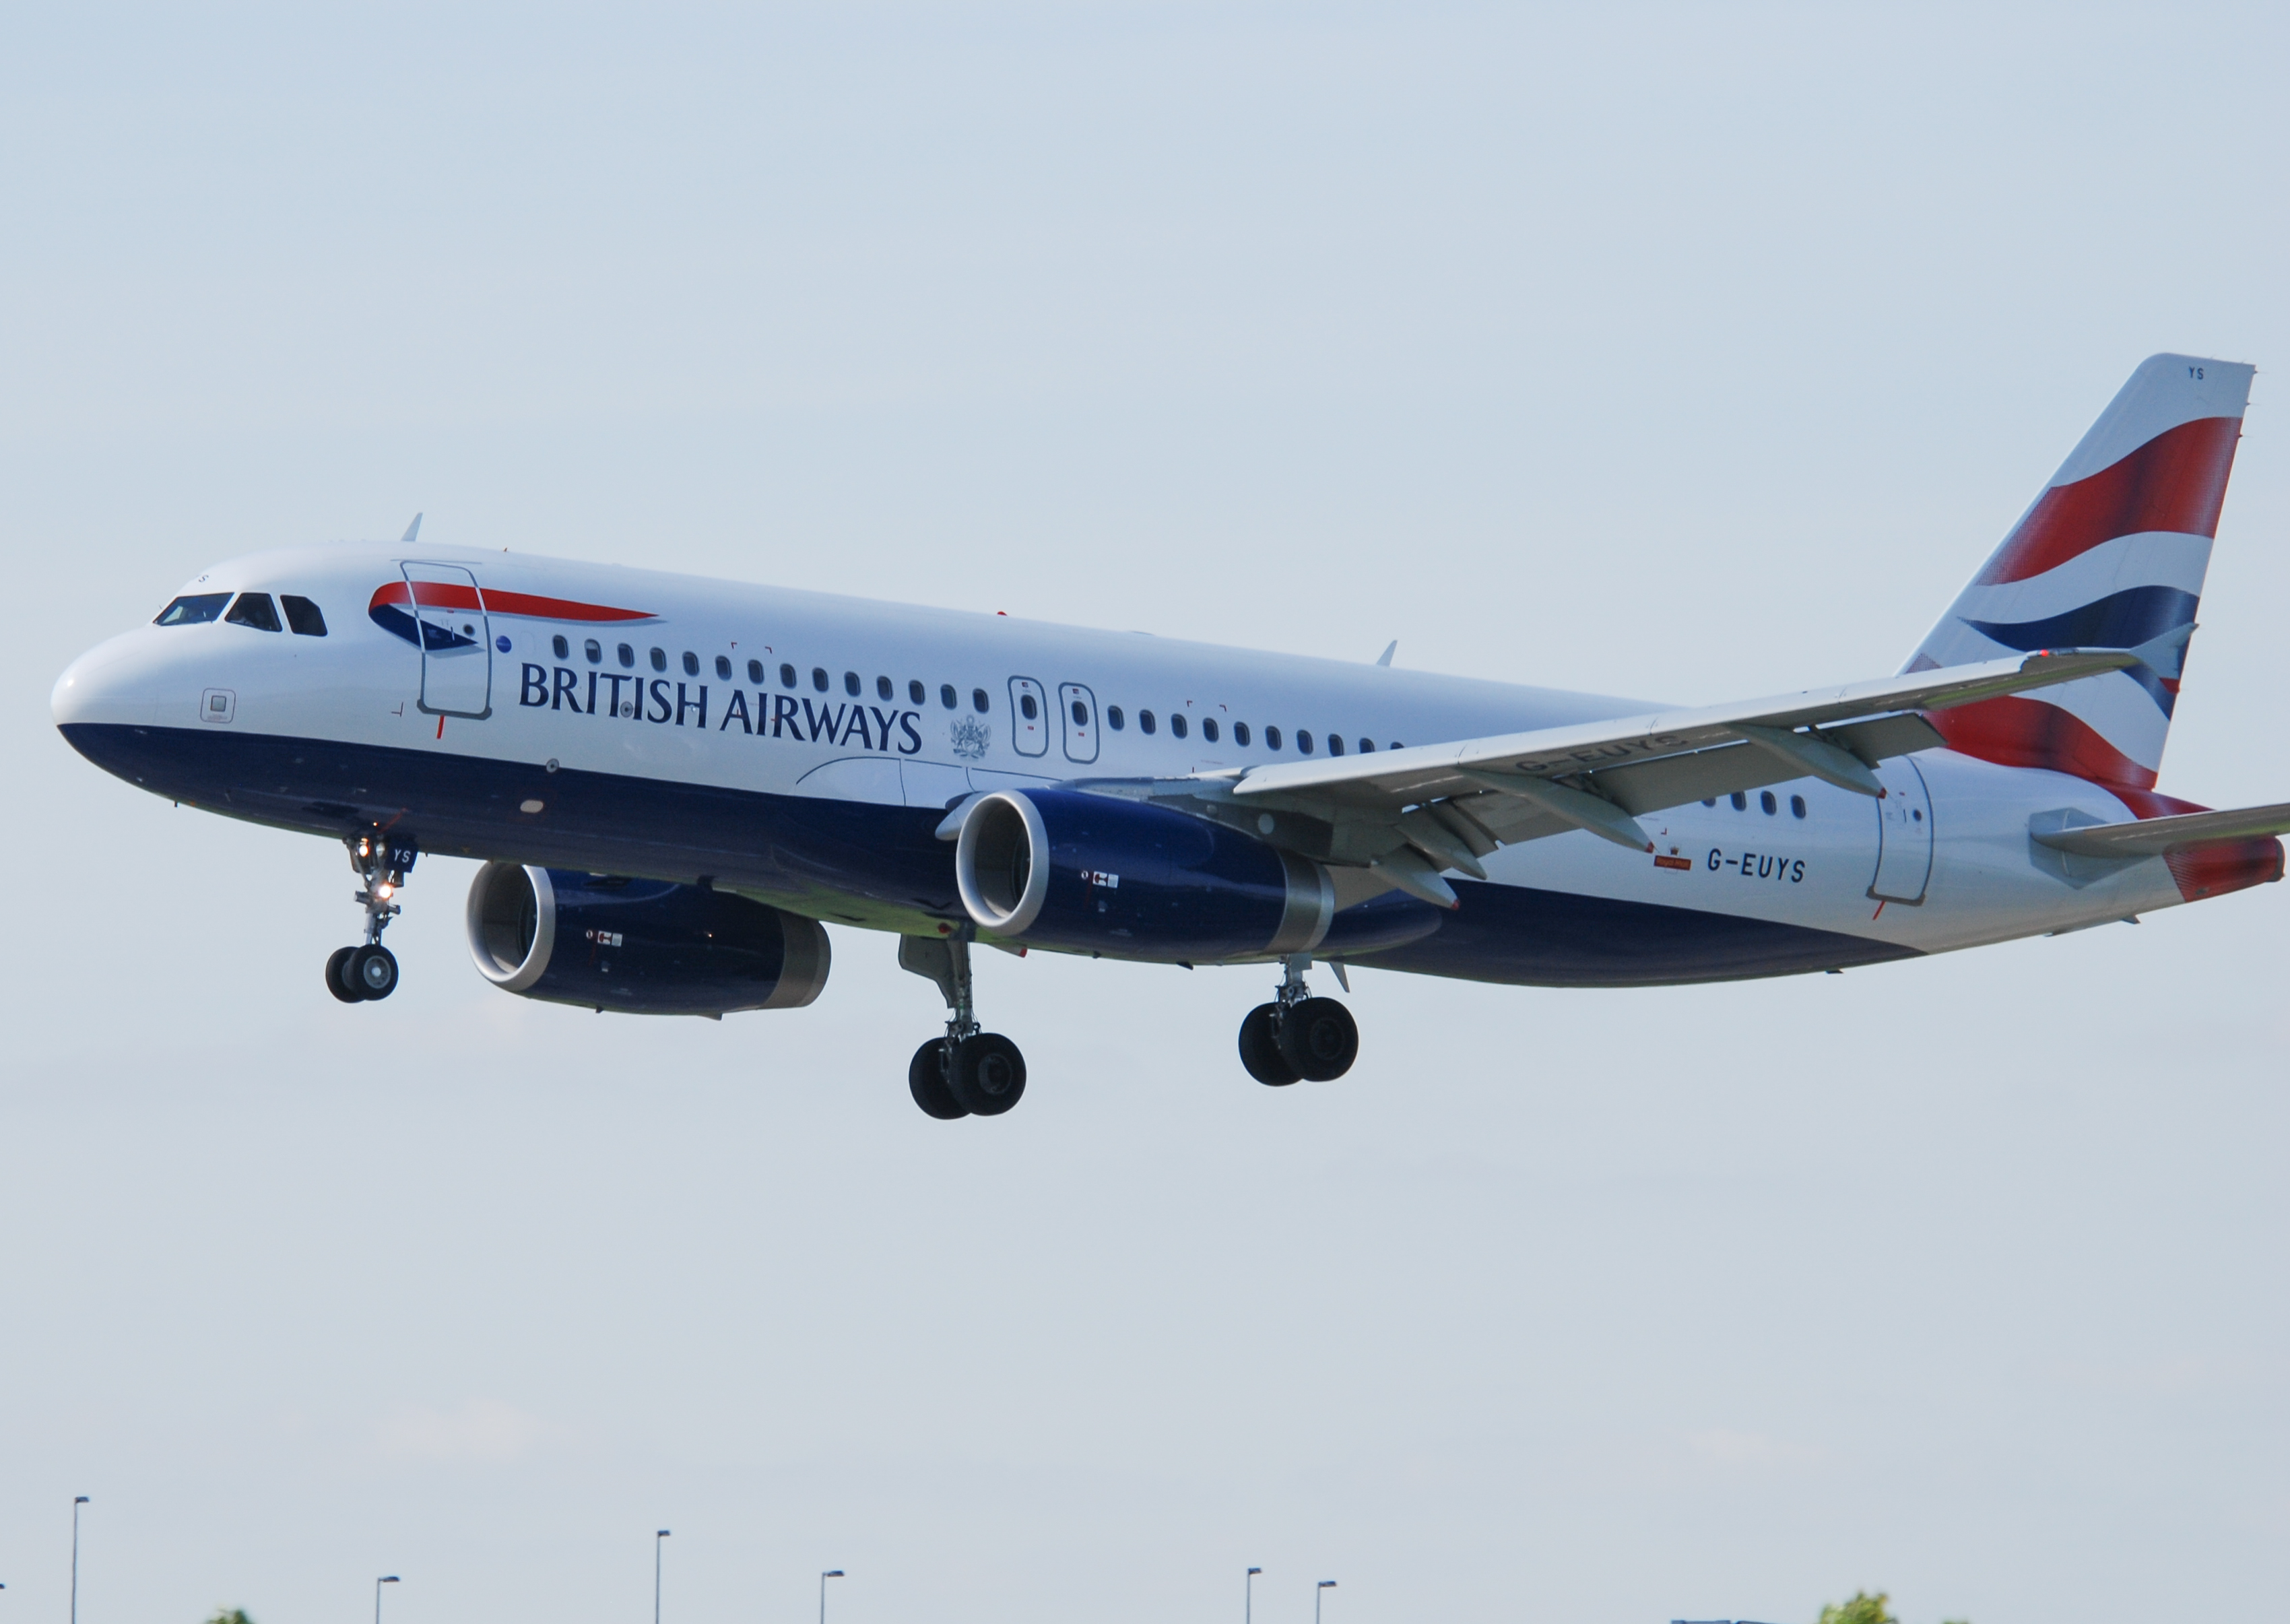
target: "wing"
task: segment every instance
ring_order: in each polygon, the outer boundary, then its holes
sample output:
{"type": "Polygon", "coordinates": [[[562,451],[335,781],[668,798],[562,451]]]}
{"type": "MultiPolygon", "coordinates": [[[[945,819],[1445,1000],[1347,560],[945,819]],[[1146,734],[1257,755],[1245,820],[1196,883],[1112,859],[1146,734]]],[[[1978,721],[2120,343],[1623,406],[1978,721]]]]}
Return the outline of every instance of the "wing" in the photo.
{"type": "Polygon", "coordinates": [[[2050,652],[1739,703],[1312,762],[1294,763],[1157,784],[1151,792],[1325,863],[1372,870],[1380,881],[1450,908],[1457,902],[1441,871],[1453,868],[1484,879],[1480,860],[1500,845],[1582,828],[1636,850],[1653,846],[1636,817],[1678,804],[1810,776],[1871,797],[1885,794],[1871,768],[1879,761],[1944,744],[1920,713],[2072,681],[2139,663],[2135,652],[2110,650],[2050,652]]]}
{"type": "Polygon", "coordinates": [[[2207,812],[2117,823],[2031,831],[2031,837],[2040,844],[2076,855],[2106,859],[2128,859],[2162,855],[2196,845],[2290,833],[2290,803],[2254,808],[2207,812]]]}

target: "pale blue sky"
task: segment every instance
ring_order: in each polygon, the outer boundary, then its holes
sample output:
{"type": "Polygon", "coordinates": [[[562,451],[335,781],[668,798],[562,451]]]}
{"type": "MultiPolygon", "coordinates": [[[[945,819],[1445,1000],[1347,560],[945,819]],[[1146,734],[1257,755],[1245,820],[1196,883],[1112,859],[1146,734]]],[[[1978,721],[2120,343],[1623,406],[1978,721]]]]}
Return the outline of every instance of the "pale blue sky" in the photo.
{"type": "Polygon", "coordinates": [[[189,1624],[222,1602],[272,1624],[362,1618],[382,1571],[401,1624],[648,1617],[652,1530],[667,1525],[669,1619],[801,1622],[832,1564],[841,1624],[1237,1619],[1249,1564],[1266,1624],[1300,1624],[1329,1576],[1327,1620],[1808,1618],[1823,1598],[1888,1585],[1909,1623],[2222,1615],[2277,1592],[2290,1518],[2282,889],[1958,957],[1766,985],[1624,994],[1512,990],[1360,974],[1361,1064],[1340,1084],[1268,1092],[1238,1070],[1232,1030],[1269,978],[984,956],[981,997],[1033,1063],[1027,1105],[997,1124],[932,1124],[904,1096],[904,1059],[940,1014],[883,939],[838,932],[834,982],[809,1012],[654,1023],[520,1004],[477,979],[458,938],[468,864],[425,862],[393,935],[407,982],[387,1006],[335,1005],[317,968],[357,922],[339,850],[168,808],[80,763],[47,723],[54,675],[216,557],[308,538],[427,536],[1330,654],[1605,691],[1707,702],[1892,671],[2142,356],[2172,348],[2261,366],[2162,788],[2222,806],[2290,796],[2279,669],[2290,491],[2286,35],[2280,8],[1573,8],[1401,6],[14,8],[0,13],[0,524],[23,608],[4,643],[12,924],[0,945],[0,1622],[61,1616],[71,1495],[88,1492],[84,1624],[189,1624]]]}

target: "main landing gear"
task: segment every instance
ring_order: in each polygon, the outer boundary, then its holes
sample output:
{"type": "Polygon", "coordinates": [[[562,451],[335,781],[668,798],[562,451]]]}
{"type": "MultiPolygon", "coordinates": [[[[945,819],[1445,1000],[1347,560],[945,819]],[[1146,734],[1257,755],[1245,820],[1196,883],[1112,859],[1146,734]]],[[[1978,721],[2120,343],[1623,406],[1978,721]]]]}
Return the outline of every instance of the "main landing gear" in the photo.
{"type": "Polygon", "coordinates": [[[997,1116],[1013,1108],[1023,1095],[1027,1078],[1025,1061],[1016,1044],[1003,1035],[981,1032],[974,1015],[969,941],[961,936],[941,939],[906,936],[900,940],[900,967],[933,981],[941,991],[950,1013],[944,1036],[925,1042],[915,1053],[909,1064],[909,1086],[916,1103],[926,1115],[941,1120],[997,1116]]]}
{"type": "Polygon", "coordinates": [[[393,900],[404,883],[404,873],[413,866],[418,848],[410,841],[391,842],[378,834],[347,837],[345,844],[364,888],[353,895],[366,911],[364,943],[337,949],[327,960],[325,974],[327,988],[340,1002],[353,1003],[386,998],[396,988],[399,977],[397,961],[380,940],[386,926],[402,909],[393,900]]]}
{"type": "Polygon", "coordinates": [[[1302,977],[1310,957],[1301,954],[1283,959],[1283,979],[1275,1001],[1253,1008],[1241,1025],[1238,1042],[1241,1062],[1253,1078],[1269,1086],[1285,1086],[1301,1080],[1332,1081],[1347,1072],[1357,1056],[1358,1040],[1356,1024],[1344,1005],[1333,999],[1311,996],[1302,977]]]}

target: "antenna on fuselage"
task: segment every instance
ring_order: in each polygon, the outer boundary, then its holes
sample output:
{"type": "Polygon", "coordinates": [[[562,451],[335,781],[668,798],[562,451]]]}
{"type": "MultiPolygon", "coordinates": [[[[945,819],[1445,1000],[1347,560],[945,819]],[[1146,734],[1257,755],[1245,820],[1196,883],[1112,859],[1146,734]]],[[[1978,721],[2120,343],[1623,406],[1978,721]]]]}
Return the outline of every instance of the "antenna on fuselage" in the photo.
{"type": "Polygon", "coordinates": [[[417,512],[401,540],[400,547],[409,548],[413,546],[423,518],[423,513],[417,512]]]}

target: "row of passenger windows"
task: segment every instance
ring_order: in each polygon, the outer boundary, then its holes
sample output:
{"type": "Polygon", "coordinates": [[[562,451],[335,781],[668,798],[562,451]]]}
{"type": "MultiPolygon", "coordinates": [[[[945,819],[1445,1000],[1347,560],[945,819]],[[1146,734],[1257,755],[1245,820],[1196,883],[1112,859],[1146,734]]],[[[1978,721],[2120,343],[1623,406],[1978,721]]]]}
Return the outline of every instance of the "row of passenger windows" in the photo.
{"type": "MultiPolygon", "coordinates": [[[[1777,815],[1779,809],[1778,799],[1771,790],[1761,791],[1758,797],[1761,809],[1766,815],[1777,815]]],[[[1791,816],[1800,820],[1808,816],[1807,804],[1801,795],[1792,795],[1788,798],[1791,816]]],[[[1748,809],[1748,797],[1745,792],[1734,792],[1728,798],[1733,808],[1738,811],[1748,809]]],[[[1701,803],[1705,807],[1713,808],[1718,804],[1716,798],[1707,798],[1701,803]]]]}
{"type": "Polygon", "coordinates": [[[282,631],[279,606],[284,610],[284,625],[299,636],[324,636],[328,633],[322,612],[313,600],[298,595],[279,594],[276,606],[268,594],[248,592],[234,596],[228,592],[182,596],[173,599],[155,619],[155,625],[165,627],[207,623],[218,620],[272,633],[282,631]]]}
{"type": "MultiPolygon", "coordinates": [[[[803,685],[803,676],[793,663],[779,664],[775,674],[781,687],[794,691],[803,685]]],[[[918,707],[929,703],[929,686],[917,678],[906,683],[907,702],[918,707]]],[[[751,685],[765,686],[771,673],[761,660],[749,659],[744,671],[751,685]]],[[[823,694],[836,686],[826,668],[813,667],[808,673],[809,686],[823,694]]],[[[897,697],[898,687],[887,675],[878,675],[872,684],[876,698],[888,702],[897,697]]],[[[847,670],[841,675],[841,688],[851,698],[863,697],[866,686],[857,672],[847,670]]],[[[937,700],[944,710],[958,709],[961,697],[953,684],[939,684],[937,700]]],[[[1152,709],[1142,709],[1135,716],[1139,731],[1149,736],[1157,732],[1162,722],[1152,709]]],[[[1121,706],[1106,707],[1104,723],[1113,732],[1125,731],[1129,718],[1121,706]]],[[[1032,693],[1019,695],[1020,714],[1028,721],[1040,719],[1041,704],[1032,693]]],[[[597,639],[585,639],[581,652],[590,664],[603,664],[606,650],[597,639]]],[[[638,660],[635,647],[622,642],[612,651],[620,666],[635,669],[638,660]]],[[[974,687],[968,695],[972,708],[980,715],[989,712],[992,701],[987,689],[974,687]]],[[[1277,752],[1286,742],[1280,727],[1269,724],[1261,730],[1264,747],[1277,752]]],[[[1166,719],[1171,735],[1187,739],[1191,724],[1182,713],[1171,713],[1166,719]]],[[[733,681],[734,663],[728,656],[718,654],[713,658],[714,672],[719,680],[733,681]]],[[[1232,742],[1245,748],[1252,745],[1253,736],[1249,723],[1231,724],[1232,742]]],[[[668,672],[670,662],[666,650],[655,646],[648,650],[648,662],[654,671],[668,672]]],[[[1296,730],[1293,740],[1300,754],[1313,754],[1317,744],[1310,730],[1296,730]]],[[[1221,724],[1209,716],[1198,724],[1205,742],[1221,741],[1221,724]]],[[[679,658],[686,676],[700,676],[702,667],[698,654],[685,650],[679,658]]],[[[1077,698],[1069,703],[1075,726],[1090,725],[1087,704],[1077,698]]],[[[1326,751],[1333,756],[1344,756],[1348,744],[1341,734],[1325,736],[1326,751]]],[[[572,659],[571,640],[560,634],[553,638],[553,651],[558,659],[572,659]]],[[[1363,736],[1357,740],[1357,750],[1365,754],[1379,748],[1372,739],[1363,736]]],[[[1389,748],[1404,748],[1397,740],[1389,748]]]]}

